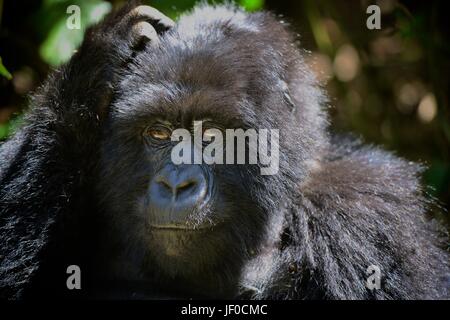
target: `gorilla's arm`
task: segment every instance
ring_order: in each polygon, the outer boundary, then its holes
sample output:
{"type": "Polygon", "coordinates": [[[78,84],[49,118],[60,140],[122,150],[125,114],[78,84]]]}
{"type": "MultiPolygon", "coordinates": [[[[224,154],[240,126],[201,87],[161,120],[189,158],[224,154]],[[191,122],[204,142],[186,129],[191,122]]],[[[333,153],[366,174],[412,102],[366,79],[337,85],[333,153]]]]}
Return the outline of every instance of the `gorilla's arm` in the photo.
{"type": "MultiPolygon", "coordinates": [[[[111,14],[100,24],[87,30],[84,42],[68,63],[54,72],[32,99],[30,110],[25,119],[25,125],[7,142],[0,146],[0,297],[13,298],[20,297],[23,291],[36,274],[51,242],[50,235],[56,232],[61,224],[72,225],[82,213],[86,214],[90,193],[91,170],[95,167],[101,122],[112,95],[115,83],[120,76],[121,71],[132,58],[144,38],[148,41],[148,35],[143,32],[142,28],[132,28],[143,21],[149,21],[165,28],[169,22],[156,19],[147,15],[149,11],[143,12],[131,11],[135,5],[131,4],[111,14]]],[[[144,31],[150,30],[148,22],[144,31]]],[[[65,228],[64,232],[66,237],[69,229],[65,228]]],[[[65,246],[58,241],[58,247],[65,246]]]]}
{"type": "Polygon", "coordinates": [[[83,206],[79,201],[83,200],[79,195],[80,188],[89,171],[88,165],[95,152],[95,144],[88,144],[96,141],[97,123],[93,108],[96,99],[88,86],[82,88],[87,76],[77,75],[75,70],[79,62],[74,59],[66,66],[57,71],[47,82],[33,102],[31,110],[25,120],[26,124],[12,139],[1,146],[0,157],[2,164],[0,175],[0,235],[0,247],[2,259],[0,265],[0,296],[11,297],[21,296],[22,287],[29,282],[37,270],[49,240],[49,234],[53,232],[57,223],[62,223],[63,213],[67,217],[75,212],[74,202],[81,211],[83,206]]]}

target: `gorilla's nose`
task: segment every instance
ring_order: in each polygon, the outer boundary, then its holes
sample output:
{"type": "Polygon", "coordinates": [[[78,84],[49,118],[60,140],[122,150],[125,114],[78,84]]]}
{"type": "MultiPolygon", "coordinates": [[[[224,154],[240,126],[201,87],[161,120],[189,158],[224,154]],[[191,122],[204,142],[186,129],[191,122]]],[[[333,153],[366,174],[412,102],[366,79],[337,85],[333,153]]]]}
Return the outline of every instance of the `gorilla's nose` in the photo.
{"type": "Polygon", "coordinates": [[[176,166],[168,163],[152,180],[150,186],[150,205],[157,216],[152,219],[162,223],[183,222],[186,217],[194,208],[202,203],[206,198],[208,190],[207,180],[203,171],[199,165],[186,165],[176,166]]]}

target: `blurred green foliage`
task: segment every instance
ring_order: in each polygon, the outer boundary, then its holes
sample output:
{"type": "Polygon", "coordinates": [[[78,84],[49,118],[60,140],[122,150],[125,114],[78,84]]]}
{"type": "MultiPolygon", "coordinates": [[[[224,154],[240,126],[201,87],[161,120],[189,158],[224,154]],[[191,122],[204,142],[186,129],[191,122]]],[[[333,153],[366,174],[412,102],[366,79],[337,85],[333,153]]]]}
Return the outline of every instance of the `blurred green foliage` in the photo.
{"type": "Polygon", "coordinates": [[[82,41],[85,29],[91,25],[97,22],[107,13],[111,10],[111,3],[99,0],[46,0],[35,17],[35,21],[43,21],[46,23],[42,25],[40,31],[45,34],[45,38],[40,47],[40,53],[43,59],[51,65],[56,66],[68,60],[72,55],[74,51],[82,41]],[[69,15],[66,10],[70,5],[78,5],[81,9],[80,11],[81,15],[80,19],[82,23],[80,29],[69,29],[66,24],[67,19],[69,15]]]}
{"type": "MultiPolygon", "coordinates": [[[[13,79],[12,78],[12,75],[10,73],[3,64],[1,57],[0,58],[0,75],[4,76],[5,77],[9,80],[13,79]]],[[[1,138],[1,134],[0,136],[1,138]]]]}
{"type": "Polygon", "coordinates": [[[0,137],[5,137],[5,138],[12,133],[23,124],[23,119],[21,116],[17,116],[15,117],[14,117],[7,122],[3,123],[0,123],[0,137]]]}

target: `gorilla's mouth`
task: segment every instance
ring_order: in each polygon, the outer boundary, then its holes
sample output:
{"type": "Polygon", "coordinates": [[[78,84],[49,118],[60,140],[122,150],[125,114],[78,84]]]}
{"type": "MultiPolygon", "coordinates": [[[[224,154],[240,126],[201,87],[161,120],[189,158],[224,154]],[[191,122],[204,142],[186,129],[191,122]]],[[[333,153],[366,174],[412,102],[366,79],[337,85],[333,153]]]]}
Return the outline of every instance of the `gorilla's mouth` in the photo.
{"type": "Polygon", "coordinates": [[[159,224],[149,223],[148,225],[149,229],[153,230],[154,231],[184,231],[193,232],[203,230],[210,230],[216,225],[206,225],[204,224],[196,226],[192,226],[184,224],[159,224]]]}

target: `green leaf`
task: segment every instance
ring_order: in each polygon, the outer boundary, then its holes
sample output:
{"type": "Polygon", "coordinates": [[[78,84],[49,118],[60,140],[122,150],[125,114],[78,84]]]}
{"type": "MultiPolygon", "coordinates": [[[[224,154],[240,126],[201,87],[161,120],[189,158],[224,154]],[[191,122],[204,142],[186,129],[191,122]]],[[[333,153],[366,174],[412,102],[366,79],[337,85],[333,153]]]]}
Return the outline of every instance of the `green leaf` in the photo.
{"type": "Polygon", "coordinates": [[[444,192],[450,178],[450,166],[444,162],[438,161],[434,161],[425,173],[425,180],[428,186],[432,186],[432,192],[436,197],[440,192],[444,192]]]}
{"type": "Polygon", "coordinates": [[[264,0],[240,0],[239,4],[248,11],[256,11],[262,9],[264,5],[264,0]]]}
{"type": "Polygon", "coordinates": [[[23,116],[21,115],[16,115],[8,122],[0,124],[0,141],[4,140],[6,139],[17,131],[23,124],[23,116]]]}
{"type": "Polygon", "coordinates": [[[10,73],[3,64],[2,62],[2,58],[0,56],[0,74],[5,77],[9,80],[13,79],[12,78],[12,75],[10,73]]]}
{"type": "Polygon", "coordinates": [[[5,124],[0,124],[0,141],[6,139],[6,138],[8,135],[9,131],[9,127],[7,123],[5,124]]]}

